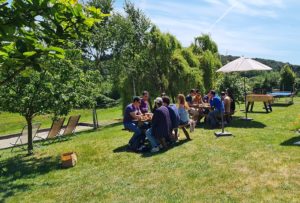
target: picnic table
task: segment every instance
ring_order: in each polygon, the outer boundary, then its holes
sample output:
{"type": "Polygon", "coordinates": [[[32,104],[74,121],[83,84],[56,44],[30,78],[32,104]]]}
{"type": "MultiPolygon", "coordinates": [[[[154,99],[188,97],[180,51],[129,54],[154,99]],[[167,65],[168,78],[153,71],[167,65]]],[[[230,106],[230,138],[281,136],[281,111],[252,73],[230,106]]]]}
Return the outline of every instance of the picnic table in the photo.
{"type": "Polygon", "coordinates": [[[251,105],[250,111],[253,112],[254,102],[263,102],[266,111],[268,114],[270,110],[272,113],[272,106],[271,106],[274,100],[274,97],[272,95],[268,94],[248,94],[246,98],[247,102],[247,106],[246,111],[249,112],[249,108],[251,105]]]}

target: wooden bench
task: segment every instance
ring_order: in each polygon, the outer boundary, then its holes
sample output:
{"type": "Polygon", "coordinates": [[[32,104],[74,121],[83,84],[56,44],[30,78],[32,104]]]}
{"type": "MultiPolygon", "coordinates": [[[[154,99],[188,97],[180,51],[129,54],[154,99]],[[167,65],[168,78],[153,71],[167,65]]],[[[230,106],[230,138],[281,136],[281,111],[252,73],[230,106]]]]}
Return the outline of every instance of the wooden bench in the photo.
{"type": "Polygon", "coordinates": [[[190,136],[186,128],[187,126],[188,128],[189,124],[184,124],[186,125],[179,125],[178,128],[182,130],[188,140],[191,140],[190,136]]]}

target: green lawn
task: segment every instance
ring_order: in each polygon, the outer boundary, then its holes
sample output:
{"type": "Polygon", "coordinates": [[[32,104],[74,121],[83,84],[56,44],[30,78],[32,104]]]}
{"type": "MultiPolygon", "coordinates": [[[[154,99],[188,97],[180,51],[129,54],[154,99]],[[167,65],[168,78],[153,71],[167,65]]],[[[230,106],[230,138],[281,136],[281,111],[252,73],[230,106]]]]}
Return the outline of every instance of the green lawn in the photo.
{"type": "MultiPolygon", "coordinates": [[[[300,147],[291,145],[295,141],[300,141],[300,137],[293,130],[295,121],[299,119],[300,99],[297,99],[294,105],[287,107],[274,107],[274,112],[269,114],[263,113],[253,113],[249,115],[255,120],[251,122],[240,121],[237,117],[227,129],[233,133],[235,137],[225,137],[216,139],[213,134],[215,130],[208,130],[201,127],[191,134],[192,141],[187,142],[181,141],[173,148],[167,151],[155,154],[138,154],[125,152],[124,148],[132,134],[121,130],[123,125],[115,125],[106,127],[94,132],[88,132],[82,133],[66,141],[43,146],[35,149],[35,155],[30,157],[24,156],[26,152],[19,152],[11,153],[7,150],[2,150],[1,164],[5,171],[0,179],[0,199],[6,202],[300,202],[300,147]],[[78,165],[70,169],[61,169],[59,165],[59,157],[62,152],[76,151],[78,155],[78,165]]],[[[263,111],[262,105],[255,104],[254,110],[263,111]]],[[[107,110],[107,115],[114,115],[111,111],[107,110]]],[[[238,112],[236,116],[241,116],[242,112],[238,112]]]]}
{"type": "MultiPolygon", "coordinates": [[[[18,114],[4,112],[0,112],[0,136],[6,135],[9,134],[22,132],[21,131],[25,124],[26,126],[26,121],[23,117],[18,114]]],[[[114,120],[114,119],[121,118],[122,110],[121,112],[121,107],[117,106],[119,107],[112,108],[108,110],[106,109],[98,109],[97,112],[98,118],[100,125],[108,123],[114,120]]],[[[72,110],[68,116],[65,122],[66,125],[68,117],[69,116],[74,115],[81,115],[80,122],[86,122],[91,123],[93,122],[92,115],[92,110],[90,109],[84,109],[80,110],[72,110]]],[[[50,127],[52,122],[51,117],[51,115],[41,115],[43,116],[38,116],[34,118],[34,122],[41,122],[42,124],[41,128],[48,128],[50,127]]]]}

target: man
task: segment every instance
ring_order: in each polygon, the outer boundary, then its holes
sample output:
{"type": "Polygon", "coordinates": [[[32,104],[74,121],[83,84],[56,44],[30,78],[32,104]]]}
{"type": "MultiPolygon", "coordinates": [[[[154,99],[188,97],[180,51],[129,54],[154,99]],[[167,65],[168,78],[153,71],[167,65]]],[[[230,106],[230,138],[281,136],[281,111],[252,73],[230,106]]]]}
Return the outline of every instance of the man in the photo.
{"type": "Polygon", "coordinates": [[[137,122],[141,119],[140,102],[140,98],[136,96],[135,96],[132,103],[128,105],[125,109],[124,115],[123,122],[125,129],[127,129],[134,132],[134,133],[130,140],[129,141],[129,148],[134,151],[138,151],[141,144],[140,144],[143,139],[144,135],[143,137],[142,132],[138,126],[137,122]]]}
{"type": "Polygon", "coordinates": [[[221,92],[221,96],[224,106],[225,113],[230,114],[231,112],[231,99],[225,92],[221,92]]]}
{"type": "Polygon", "coordinates": [[[163,99],[159,97],[155,99],[155,102],[157,106],[157,108],[154,112],[152,120],[152,128],[151,128],[146,131],[146,135],[152,147],[151,152],[158,152],[159,150],[159,144],[158,140],[165,138],[165,139],[169,138],[171,131],[172,126],[171,122],[168,108],[162,105],[163,103],[163,99]]]}
{"type": "Polygon", "coordinates": [[[217,117],[220,116],[221,116],[221,112],[224,111],[223,103],[222,102],[220,98],[221,97],[216,96],[216,94],[214,90],[211,90],[208,95],[210,103],[210,105],[212,110],[213,111],[209,112],[207,120],[211,128],[213,128],[217,127],[217,117]]]}
{"type": "Polygon", "coordinates": [[[195,89],[191,89],[190,94],[189,93],[186,97],[186,101],[190,107],[192,106],[193,102],[193,100],[196,94],[196,90],[195,89]]]}
{"type": "Polygon", "coordinates": [[[149,112],[149,104],[148,99],[149,101],[149,95],[148,91],[143,91],[142,96],[141,102],[140,109],[143,115],[144,114],[149,112]]]}
{"type": "Polygon", "coordinates": [[[176,105],[170,105],[170,98],[167,96],[165,96],[162,98],[163,102],[163,106],[167,107],[167,108],[169,112],[171,123],[171,130],[170,128],[171,134],[174,129],[175,133],[175,140],[173,137],[173,140],[171,139],[170,141],[174,141],[177,140],[178,129],[179,123],[180,118],[179,117],[178,109],[177,109],[176,105]]]}

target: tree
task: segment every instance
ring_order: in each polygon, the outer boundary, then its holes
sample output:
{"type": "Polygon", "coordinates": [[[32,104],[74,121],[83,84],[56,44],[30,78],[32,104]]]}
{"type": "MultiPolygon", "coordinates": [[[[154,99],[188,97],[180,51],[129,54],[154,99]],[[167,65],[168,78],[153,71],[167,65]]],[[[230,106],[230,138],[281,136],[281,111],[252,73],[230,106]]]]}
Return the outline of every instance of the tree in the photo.
{"type": "Polygon", "coordinates": [[[67,57],[68,58],[59,60],[48,57],[43,60],[41,64],[43,68],[41,72],[34,69],[28,68],[20,74],[15,76],[10,83],[0,86],[0,109],[2,110],[20,114],[25,118],[28,126],[28,153],[31,154],[33,149],[32,130],[32,121],[35,116],[43,114],[53,114],[54,117],[68,114],[71,109],[77,106],[81,103],[91,103],[90,97],[87,93],[88,86],[86,83],[84,74],[74,63],[74,61],[80,61],[80,58],[74,58],[81,54],[74,54],[74,51],[66,53],[67,57]],[[82,97],[83,89],[85,94],[82,97]]]}
{"type": "Polygon", "coordinates": [[[293,89],[295,82],[296,76],[292,69],[291,69],[289,65],[284,65],[280,72],[281,76],[280,84],[281,86],[281,90],[286,91],[293,91],[293,89]]]}
{"type": "Polygon", "coordinates": [[[77,0],[13,0],[10,5],[8,0],[0,0],[0,71],[5,74],[0,74],[0,85],[8,83],[15,77],[24,70],[33,69],[37,71],[42,71],[41,60],[46,56],[55,57],[59,59],[64,57],[64,48],[69,46],[70,40],[85,36],[88,32],[95,22],[100,22],[105,15],[101,13],[100,9],[93,7],[85,7],[77,2],[77,0]]]}
{"type": "Polygon", "coordinates": [[[208,91],[215,88],[215,82],[217,78],[216,70],[222,65],[221,62],[218,52],[218,48],[215,42],[211,39],[209,35],[203,34],[202,36],[196,37],[193,44],[191,44],[190,49],[192,49],[194,54],[198,56],[200,63],[199,69],[203,71],[203,80],[204,86],[206,91],[208,91]]]}
{"type": "MultiPolygon", "coordinates": [[[[239,73],[227,73],[229,74],[225,74],[218,80],[216,85],[219,92],[225,91],[226,89],[230,89],[233,94],[236,101],[243,101],[244,99],[244,89],[242,88],[240,88],[244,86],[244,80],[239,73]]],[[[246,92],[248,92],[250,88],[248,85],[248,82],[246,82],[246,92]]]]}

